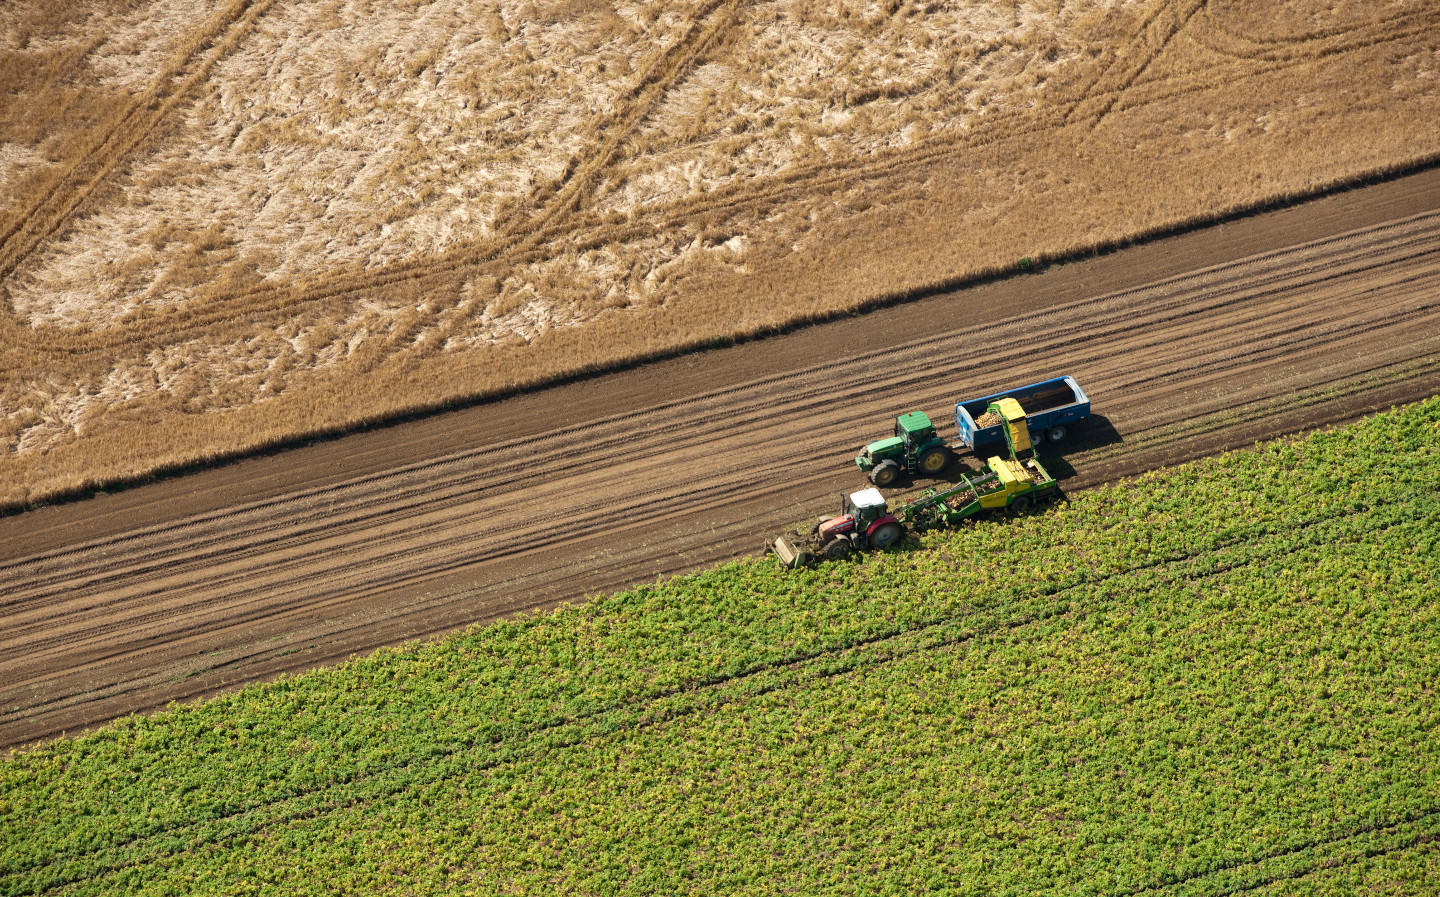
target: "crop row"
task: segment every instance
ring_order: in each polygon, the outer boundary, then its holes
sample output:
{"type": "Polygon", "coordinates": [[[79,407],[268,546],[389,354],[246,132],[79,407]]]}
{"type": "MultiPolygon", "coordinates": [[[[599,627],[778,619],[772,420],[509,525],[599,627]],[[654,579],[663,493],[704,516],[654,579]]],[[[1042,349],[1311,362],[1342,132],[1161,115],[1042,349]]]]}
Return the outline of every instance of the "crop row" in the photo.
{"type": "Polygon", "coordinates": [[[1307,838],[1425,817],[1436,797],[1433,700],[1435,615],[1426,602],[1440,522],[1440,402],[1430,402],[1350,428],[1194,465],[1081,497],[1044,515],[930,536],[905,550],[788,576],[765,564],[738,563],[541,617],[474,630],[438,646],[406,648],[13,756],[0,767],[0,882],[15,894],[51,888],[189,890],[374,890],[399,875],[416,891],[472,885],[608,892],[786,886],[808,891],[909,889],[1118,891],[1185,885],[1304,847],[1307,838]]]}
{"type": "MultiPolygon", "coordinates": [[[[844,867],[876,865],[897,844],[910,844],[932,863],[922,878],[896,878],[895,890],[945,883],[958,891],[1057,887],[1112,892],[1177,883],[1308,846],[1318,832],[1346,833],[1369,820],[1433,813],[1435,751],[1424,738],[1437,719],[1423,696],[1429,680],[1394,649],[1435,629],[1422,588],[1390,596],[1398,614],[1368,614],[1339,641],[1326,635],[1333,621],[1353,613],[1362,578],[1332,584],[1311,549],[1256,570],[1250,567],[1141,594],[1094,609],[1076,608],[979,635],[956,632],[951,645],[881,646],[770,673],[765,680],[651,709],[652,720],[581,732],[559,744],[540,738],[496,764],[456,766],[444,777],[249,833],[212,856],[155,854],[123,884],[176,884],[203,871],[219,882],[292,887],[296,868],[332,868],[330,883],[366,890],[380,885],[384,863],[406,857],[423,867],[491,869],[490,887],[623,892],[636,854],[652,864],[644,887],[684,888],[665,876],[688,845],[709,844],[732,864],[694,871],[708,882],[734,881],[763,854],[791,857],[771,872],[805,892],[826,885],[804,852],[826,837],[848,843],[828,848],[844,867]],[[1278,615],[1265,581],[1296,561],[1306,566],[1278,615]],[[1052,875],[1030,866],[1037,854],[1064,862],[1052,875]],[[1247,654],[1269,662],[1264,675],[1234,657],[1247,654]],[[859,837],[864,831],[889,835],[872,844],[859,837]],[[1224,603],[1203,600],[1217,589],[1228,593],[1224,603]]],[[[1354,544],[1336,560],[1361,569],[1405,544],[1403,528],[1391,527],[1382,539],[1354,544]]],[[[894,873],[913,877],[918,857],[894,873]]]]}

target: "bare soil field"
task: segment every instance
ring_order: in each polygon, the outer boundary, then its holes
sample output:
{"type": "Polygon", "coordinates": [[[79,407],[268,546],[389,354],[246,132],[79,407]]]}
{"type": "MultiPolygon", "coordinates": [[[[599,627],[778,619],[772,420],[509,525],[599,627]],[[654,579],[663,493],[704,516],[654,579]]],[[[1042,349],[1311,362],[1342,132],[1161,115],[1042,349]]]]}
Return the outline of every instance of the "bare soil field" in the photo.
{"type": "Polygon", "coordinates": [[[1070,372],[1091,390],[1098,418],[1048,464],[1072,490],[1273,436],[1334,423],[1440,391],[1440,168],[1046,270],[724,349],[690,355],[119,492],[0,518],[0,744],[19,744],[404,641],[641,582],[758,549],[762,538],[834,507],[836,493],[864,484],[849,462],[850,448],[887,430],[894,412],[922,407],[951,432],[951,402],[1015,383],[1070,372]]]}
{"type": "Polygon", "coordinates": [[[100,3],[17,0],[0,8],[0,505],[17,506],[93,485],[373,421],[838,314],[1015,267],[1106,246],[1435,159],[1440,153],[1440,4],[1430,0],[1297,0],[1260,7],[1223,0],[882,0],[704,0],[683,4],[613,0],[325,0],[110,0],[100,3]]]}

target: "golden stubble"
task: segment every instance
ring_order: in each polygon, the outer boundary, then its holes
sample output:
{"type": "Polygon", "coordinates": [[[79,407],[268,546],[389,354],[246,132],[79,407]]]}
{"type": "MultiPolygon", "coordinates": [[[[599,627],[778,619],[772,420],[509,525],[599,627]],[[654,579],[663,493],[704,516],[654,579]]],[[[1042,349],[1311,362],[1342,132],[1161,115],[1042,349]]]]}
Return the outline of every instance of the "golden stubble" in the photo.
{"type": "Polygon", "coordinates": [[[1247,5],[1227,2],[834,2],[562,3],[230,0],[207,6],[119,1],[104,10],[22,3],[1,13],[0,74],[12,91],[0,153],[5,193],[0,461],[9,504],[426,407],[841,312],[888,297],[1114,242],[1424,160],[1436,153],[1436,3],[1289,2],[1259,17],[1247,5]],[[54,112],[34,119],[39,96],[54,112]]]}

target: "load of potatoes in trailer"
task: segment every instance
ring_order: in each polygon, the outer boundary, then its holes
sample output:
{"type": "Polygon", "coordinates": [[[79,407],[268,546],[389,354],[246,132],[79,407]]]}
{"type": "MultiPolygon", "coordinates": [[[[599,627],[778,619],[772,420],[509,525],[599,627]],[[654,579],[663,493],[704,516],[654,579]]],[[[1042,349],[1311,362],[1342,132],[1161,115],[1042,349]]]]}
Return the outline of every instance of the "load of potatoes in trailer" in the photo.
{"type": "Polygon", "coordinates": [[[1014,398],[1006,397],[990,403],[986,413],[994,415],[1008,451],[1008,456],[991,456],[982,472],[961,475],[958,483],[943,488],[931,487],[914,500],[893,511],[878,488],[867,488],[842,499],[841,514],[818,520],[805,536],[781,536],[766,545],[766,552],[773,551],[783,566],[794,569],[821,560],[837,560],[857,551],[884,549],[901,541],[907,530],[917,531],[940,526],[953,526],[983,512],[1005,510],[1019,514],[1038,502],[1059,496],[1058,484],[1035,455],[1024,409],[1014,398]]]}

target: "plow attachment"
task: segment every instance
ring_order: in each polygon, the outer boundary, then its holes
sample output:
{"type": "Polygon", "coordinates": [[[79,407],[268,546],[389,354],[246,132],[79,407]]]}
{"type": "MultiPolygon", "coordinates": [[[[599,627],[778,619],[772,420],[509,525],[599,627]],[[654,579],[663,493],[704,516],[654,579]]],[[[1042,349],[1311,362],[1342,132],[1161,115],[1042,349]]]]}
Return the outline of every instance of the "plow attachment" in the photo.
{"type": "Polygon", "coordinates": [[[813,556],[806,546],[800,545],[793,545],[786,537],[782,535],[766,546],[768,551],[773,551],[783,566],[790,569],[796,569],[809,563],[813,556]]]}

